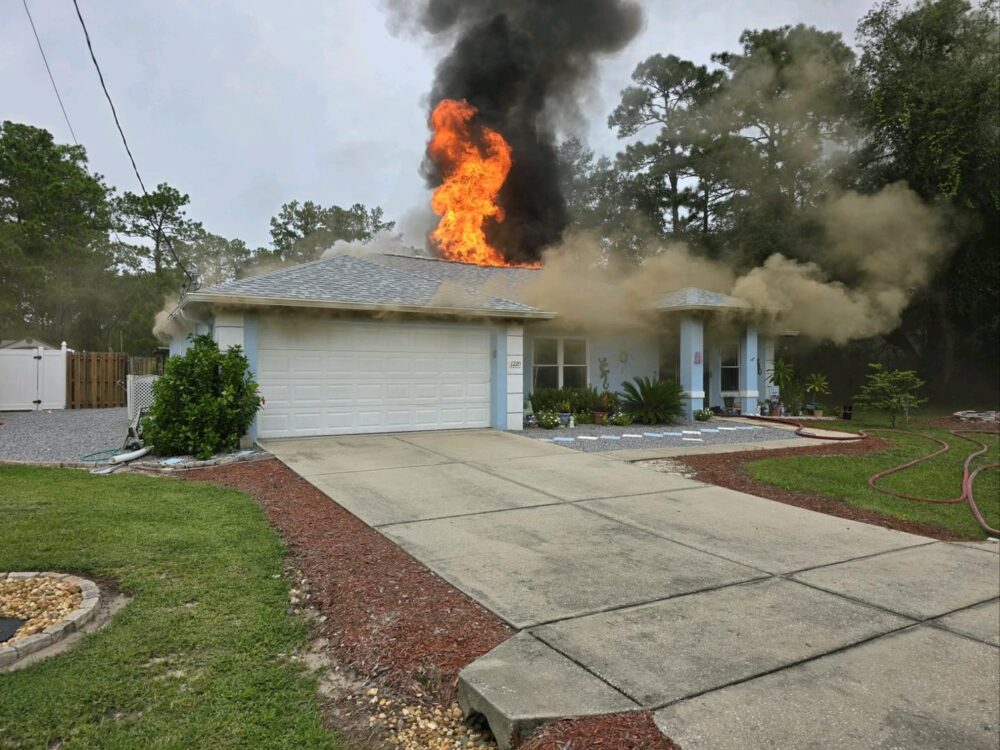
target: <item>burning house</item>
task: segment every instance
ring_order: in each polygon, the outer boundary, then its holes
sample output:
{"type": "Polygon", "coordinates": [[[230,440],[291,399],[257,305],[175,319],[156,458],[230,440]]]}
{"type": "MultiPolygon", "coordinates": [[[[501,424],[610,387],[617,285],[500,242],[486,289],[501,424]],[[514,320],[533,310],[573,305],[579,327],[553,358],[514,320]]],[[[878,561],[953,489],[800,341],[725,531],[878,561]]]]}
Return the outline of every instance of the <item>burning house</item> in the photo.
{"type": "MultiPolygon", "coordinates": [[[[438,65],[429,120],[431,134],[422,171],[433,189],[432,206],[440,221],[427,238],[438,259],[391,254],[343,254],[186,294],[180,303],[170,352],[180,352],[190,331],[211,331],[221,345],[242,345],[266,400],[254,430],[260,438],[482,427],[521,429],[526,398],[538,387],[584,387],[613,391],[635,376],[674,377],[687,389],[689,414],[709,404],[755,412],[768,344],[759,341],[750,306],[734,297],[698,288],[662,287],[640,295],[625,293],[632,302],[628,316],[604,315],[590,322],[548,303],[551,274],[542,268],[543,250],[561,241],[568,221],[556,171],[554,111],[572,109],[576,87],[590,77],[598,57],[621,49],[641,27],[640,8],[627,0],[577,0],[570,9],[559,3],[434,0],[417,6],[417,20],[426,32],[452,40],[451,52],[438,65]]],[[[559,274],[558,282],[586,307],[623,294],[608,284],[576,287],[572,274],[559,274]]]]}

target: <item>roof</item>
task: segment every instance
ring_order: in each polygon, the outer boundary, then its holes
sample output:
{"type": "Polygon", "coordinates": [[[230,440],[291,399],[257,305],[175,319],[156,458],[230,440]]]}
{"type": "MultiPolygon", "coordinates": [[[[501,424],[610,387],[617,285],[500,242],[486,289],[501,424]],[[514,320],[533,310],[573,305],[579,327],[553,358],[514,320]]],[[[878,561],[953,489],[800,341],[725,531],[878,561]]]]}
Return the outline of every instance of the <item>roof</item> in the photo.
{"type": "Polygon", "coordinates": [[[661,311],[723,310],[727,309],[747,311],[753,309],[750,304],[739,298],[698,288],[690,287],[674,291],[660,297],[651,305],[651,309],[661,311]]]}
{"type": "Polygon", "coordinates": [[[28,337],[17,339],[0,339],[0,349],[17,349],[36,348],[40,347],[46,349],[55,349],[59,348],[48,343],[42,340],[28,337]]]}
{"type": "Polygon", "coordinates": [[[530,269],[477,266],[435,259],[386,254],[355,255],[340,254],[323,259],[217,285],[188,294],[183,302],[210,302],[253,305],[273,305],[365,310],[386,310],[459,314],[495,317],[531,318],[552,318],[553,314],[504,297],[502,292],[517,287],[537,272],[530,269]]]}

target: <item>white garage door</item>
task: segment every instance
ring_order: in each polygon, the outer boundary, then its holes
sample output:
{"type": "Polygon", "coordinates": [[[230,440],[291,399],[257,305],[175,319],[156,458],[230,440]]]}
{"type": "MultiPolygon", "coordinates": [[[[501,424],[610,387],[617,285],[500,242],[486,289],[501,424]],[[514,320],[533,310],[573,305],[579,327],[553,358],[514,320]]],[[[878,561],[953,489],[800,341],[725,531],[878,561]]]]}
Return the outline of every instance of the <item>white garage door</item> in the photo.
{"type": "Polygon", "coordinates": [[[482,427],[490,426],[490,332],[482,327],[456,324],[414,324],[342,320],[326,317],[290,315],[261,316],[258,346],[258,381],[266,403],[260,414],[259,436],[263,438],[482,427]]]}

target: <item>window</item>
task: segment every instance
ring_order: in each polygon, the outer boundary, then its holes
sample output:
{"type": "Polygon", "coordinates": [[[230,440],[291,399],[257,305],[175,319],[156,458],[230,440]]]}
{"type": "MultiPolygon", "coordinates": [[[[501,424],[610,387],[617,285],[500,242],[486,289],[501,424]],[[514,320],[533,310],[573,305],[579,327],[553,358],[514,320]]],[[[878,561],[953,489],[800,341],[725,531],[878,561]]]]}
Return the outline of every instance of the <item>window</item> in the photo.
{"type": "Polygon", "coordinates": [[[720,390],[723,392],[738,392],[740,380],[740,368],[739,359],[740,347],[738,342],[724,343],[721,347],[721,361],[720,390]]]}
{"type": "Polygon", "coordinates": [[[536,338],[533,343],[533,389],[543,388],[584,387],[588,385],[587,354],[587,343],[585,339],[536,338]]]}

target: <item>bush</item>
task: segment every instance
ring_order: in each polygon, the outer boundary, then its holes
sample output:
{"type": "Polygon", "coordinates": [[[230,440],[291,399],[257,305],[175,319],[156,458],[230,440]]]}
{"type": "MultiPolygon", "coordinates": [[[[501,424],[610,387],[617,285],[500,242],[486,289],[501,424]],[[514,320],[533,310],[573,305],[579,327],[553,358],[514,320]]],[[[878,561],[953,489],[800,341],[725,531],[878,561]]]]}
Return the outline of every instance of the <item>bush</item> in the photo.
{"type": "Polygon", "coordinates": [[[548,388],[541,388],[534,391],[530,398],[533,410],[536,414],[542,411],[569,412],[576,414],[591,412],[597,402],[598,397],[595,389],[590,387],[583,388],[564,388],[560,389],[548,388]]]}
{"type": "Polygon", "coordinates": [[[624,392],[621,396],[621,403],[624,411],[632,415],[635,421],[646,424],[670,423],[676,421],[683,412],[683,403],[687,397],[681,385],[673,380],[653,381],[650,377],[638,376],[631,382],[623,382],[622,387],[624,392]]]}
{"type": "Polygon", "coordinates": [[[536,419],[539,426],[545,429],[553,429],[560,426],[560,420],[558,415],[556,412],[549,410],[537,412],[536,419]]]}
{"type": "Polygon", "coordinates": [[[700,409],[694,413],[694,419],[697,421],[708,421],[712,418],[713,414],[712,409],[700,409]]]}
{"type": "Polygon", "coordinates": [[[153,385],[154,402],[143,424],[143,438],[160,455],[190,454],[200,459],[206,459],[217,453],[236,450],[241,437],[249,427],[261,403],[257,384],[249,377],[247,360],[239,346],[220,352],[216,343],[209,335],[192,336],[192,345],[184,355],[171,357],[167,360],[163,375],[153,385]]]}
{"type": "Polygon", "coordinates": [[[884,411],[890,418],[892,427],[896,426],[897,415],[902,414],[907,422],[911,411],[927,401],[915,394],[925,383],[912,371],[893,370],[887,371],[881,364],[869,363],[870,371],[859,393],[854,397],[855,404],[863,409],[884,411]]]}
{"type": "Polygon", "coordinates": [[[608,416],[607,422],[612,425],[619,426],[627,426],[632,424],[633,420],[630,414],[623,412],[617,412],[608,416]]]}

